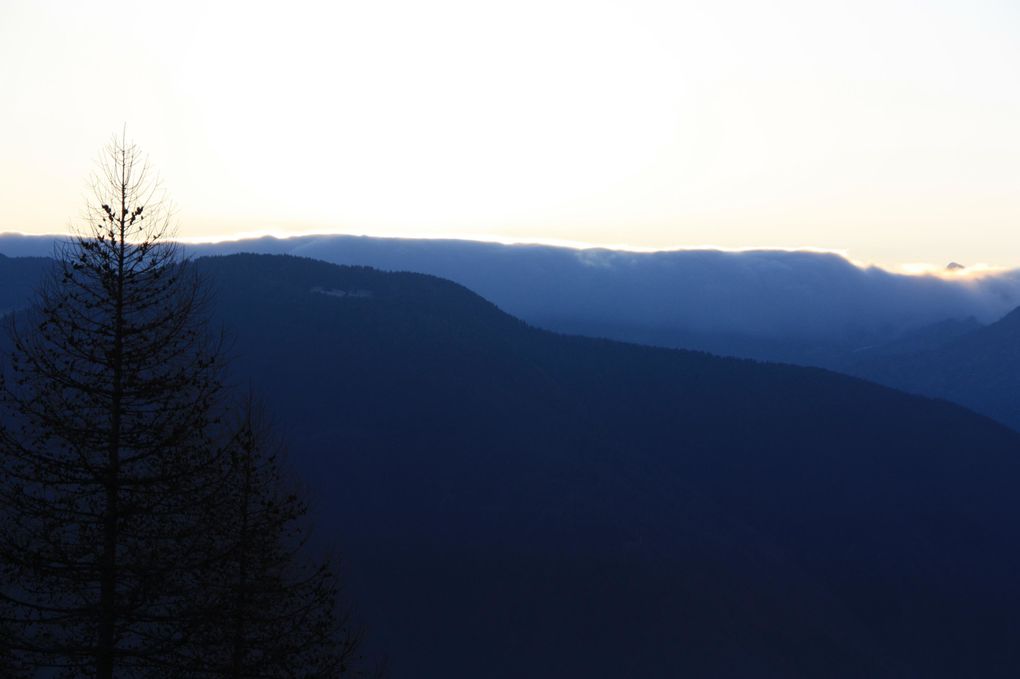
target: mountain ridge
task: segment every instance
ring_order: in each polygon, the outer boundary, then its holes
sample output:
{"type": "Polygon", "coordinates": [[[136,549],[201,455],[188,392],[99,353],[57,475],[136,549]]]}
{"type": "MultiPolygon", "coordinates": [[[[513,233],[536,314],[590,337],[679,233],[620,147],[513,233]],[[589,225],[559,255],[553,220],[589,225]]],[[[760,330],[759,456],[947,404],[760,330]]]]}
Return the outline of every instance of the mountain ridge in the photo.
{"type": "Polygon", "coordinates": [[[343,546],[350,592],[398,676],[516,676],[889,677],[1013,676],[1020,664],[1015,645],[1020,549],[1012,535],[1019,520],[1013,481],[1020,476],[1020,435],[963,408],[826,371],[557,334],[530,326],[459,284],[423,274],[393,273],[284,256],[233,255],[194,261],[213,294],[212,317],[228,331],[232,384],[254,384],[291,447],[290,461],[311,492],[322,539],[343,546]],[[320,291],[368,291],[368,295],[329,295],[320,291]]]}
{"type": "MultiPolygon", "coordinates": [[[[184,244],[193,255],[253,252],[307,256],[338,264],[371,266],[384,270],[425,272],[461,283],[513,315],[538,326],[557,331],[747,357],[830,367],[839,356],[862,347],[887,343],[912,330],[948,319],[974,316],[982,322],[992,322],[1020,303],[1020,272],[1008,272],[968,280],[894,274],[874,267],[858,267],[837,254],[802,251],[754,250],[739,252],[704,250],[633,252],[594,248],[585,250],[539,245],[505,245],[475,241],[383,238],[335,235],[252,239],[232,242],[184,244]]],[[[41,254],[49,254],[53,244],[42,239],[0,236],[0,252],[7,247],[25,253],[33,242],[41,254]]]]}

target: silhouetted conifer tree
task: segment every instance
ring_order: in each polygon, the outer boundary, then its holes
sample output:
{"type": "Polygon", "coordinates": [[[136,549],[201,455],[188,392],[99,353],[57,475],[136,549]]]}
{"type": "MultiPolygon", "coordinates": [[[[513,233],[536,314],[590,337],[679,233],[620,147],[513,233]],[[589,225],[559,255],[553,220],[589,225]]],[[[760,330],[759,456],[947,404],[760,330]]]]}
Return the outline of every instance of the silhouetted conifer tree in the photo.
{"type": "Polygon", "coordinates": [[[108,146],[86,215],[86,227],[60,248],[52,277],[41,289],[34,309],[11,326],[14,352],[0,379],[0,677],[14,677],[21,667],[53,669],[66,678],[203,677],[326,679],[351,675],[359,640],[337,605],[338,584],[330,564],[305,561],[304,504],[283,486],[274,449],[250,407],[232,432],[224,424],[217,343],[206,328],[202,285],[171,239],[171,212],[136,148],[120,139],[108,146]]]}
{"type": "Polygon", "coordinates": [[[110,679],[140,675],[188,635],[180,625],[181,613],[188,607],[201,554],[195,550],[208,531],[203,507],[223,488],[222,452],[212,439],[219,390],[216,346],[204,329],[201,286],[169,237],[172,216],[136,147],[117,140],[107,148],[86,215],[86,226],[59,249],[54,274],[40,291],[34,310],[13,325],[14,351],[0,390],[4,411],[0,418],[0,511],[0,561],[3,569],[2,596],[11,626],[12,644],[34,667],[60,667],[62,676],[110,679]]]}

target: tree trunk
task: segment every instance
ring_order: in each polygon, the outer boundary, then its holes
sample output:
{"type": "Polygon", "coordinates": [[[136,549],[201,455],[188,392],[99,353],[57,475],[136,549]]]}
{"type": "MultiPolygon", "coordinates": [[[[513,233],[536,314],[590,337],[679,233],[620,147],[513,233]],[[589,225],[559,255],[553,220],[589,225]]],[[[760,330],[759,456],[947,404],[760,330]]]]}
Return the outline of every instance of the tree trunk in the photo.
{"type": "Polygon", "coordinates": [[[120,478],[121,412],[123,396],[123,368],[122,364],[123,342],[125,234],[127,187],[126,178],[122,176],[121,191],[121,211],[117,261],[115,311],[112,362],[111,418],[105,490],[106,502],[103,520],[103,532],[104,540],[101,567],[100,617],[98,628],[96,679],[113,679],[115,662],[117,606],[117,554],[119,523],[119,486],[120,478]]]}

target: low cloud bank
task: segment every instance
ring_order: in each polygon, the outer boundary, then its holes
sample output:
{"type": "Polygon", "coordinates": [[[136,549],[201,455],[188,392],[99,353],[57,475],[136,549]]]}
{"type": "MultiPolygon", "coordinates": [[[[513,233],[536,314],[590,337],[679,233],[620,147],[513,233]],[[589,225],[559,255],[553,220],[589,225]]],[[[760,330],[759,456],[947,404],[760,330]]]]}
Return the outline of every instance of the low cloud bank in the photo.
{"type": "MultiPolygon", "coordinates": [[[[419,240],[340,236],[269,238],[187,246],[196,255],[252,252],[299,255],[337,263],[427,273],[456,281],[527,321],[556,329],[583,325],[640,327],[742,335],[781,340],[864,342],[873,337],[887,337],[942,320],[973,317],[984,323],[993,322],[1020,304],[1020,269],[975,277],[945,278],[896,274],[874,267],[860,268],[838,255],[818,252],[760,251],[730,252],[695,250],[643,253],[443,240],[419,240]]],[[[0,252],[11,255],[50,254],[52,239],[0,236],[0,252]]]]}
{"type": "Polygon", "coordinates": [[[455,280],[525,320],[548,326],[586,324],[682,329],[704,333],[728,333],[778,339],[835,340],[888,336],[950,318],[963,319],[971,316],[984,323],[992,322],[1020,304],[1020,270],[969,278],[899,275],[874,267],[862,268],[833,253],[770,251],[729,252],[701,250],[643,253],[439,240],[413,240],[334,236],[282,240],[270,239],[199,247],[198,251],[234,252],[239,251],[283,252],[339,263],[427,273],[455,280]]]}

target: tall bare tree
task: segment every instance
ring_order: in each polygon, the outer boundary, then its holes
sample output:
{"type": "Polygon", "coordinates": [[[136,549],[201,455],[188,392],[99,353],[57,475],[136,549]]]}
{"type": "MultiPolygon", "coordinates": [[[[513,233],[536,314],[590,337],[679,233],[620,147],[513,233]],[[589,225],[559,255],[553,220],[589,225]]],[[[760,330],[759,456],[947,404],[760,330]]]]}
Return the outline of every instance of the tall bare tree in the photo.
{"type": "Polygon", "coordinates": [[[58,252],[53,277],[41,288],[34,309],[11,326],[15,350],[2,375],[0,429],[0,566],[3,570],[0,596],[13,648],[33,666],[59,668],[64,676],[108,679],[135,676],[156,663],[188,635],[179,622],[188,605],[201,556],[193,549],[209,531],[203,506],[215,500],[224,483],[222,457],[228,453],[214,441],[220,385],[216,343],[206,329],[201,286],[172,239],[172,212],[137,147],[117,138],[105,150],[82,227],[58,252]]]}

